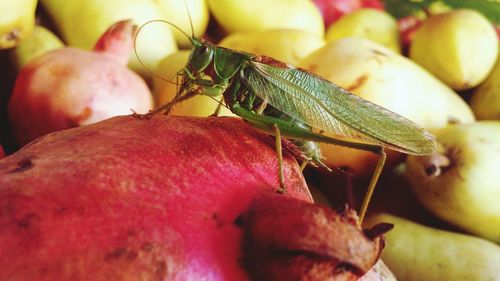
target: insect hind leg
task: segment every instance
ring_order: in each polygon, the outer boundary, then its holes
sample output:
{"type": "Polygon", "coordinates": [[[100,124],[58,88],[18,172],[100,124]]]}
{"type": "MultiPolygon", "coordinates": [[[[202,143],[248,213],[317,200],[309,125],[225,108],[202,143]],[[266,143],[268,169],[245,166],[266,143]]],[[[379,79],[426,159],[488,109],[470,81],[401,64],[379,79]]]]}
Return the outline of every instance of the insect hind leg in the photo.
{"type": "Polygon", "coordinates": [[[382,172],[385,162],[386,158],[386,154],[382,146],[380,149],[378,153],[379,157],[379,159],[376,166],[369,184],[362,203],[359,214],[359,221],[358,219],[359,224],[361,224],[364,218],[366,213],[373,194],[374,192],[375,187],[382,172]]]}
{"type": "Polygon", "coordinates": [[[278,159],[278,174],[280,183],[280,187],[276,190],[279,193],[286,193],[286,187],[284,182],[283,163],[282,147],[280,130],[277,124],[273,124],[273,129],[275,133],[275,146],[278,159]]]}

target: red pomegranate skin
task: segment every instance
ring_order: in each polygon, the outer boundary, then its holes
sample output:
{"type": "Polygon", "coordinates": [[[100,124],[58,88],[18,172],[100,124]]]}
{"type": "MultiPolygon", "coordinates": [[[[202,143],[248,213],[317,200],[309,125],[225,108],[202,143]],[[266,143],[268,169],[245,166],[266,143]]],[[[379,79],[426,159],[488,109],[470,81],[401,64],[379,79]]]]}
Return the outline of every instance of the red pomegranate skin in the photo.
{"type": "MultiPolygon", "coordinates": [[[[115,117],[94,124],[51,133],[35,140],[0,162],[0,280],[18,281],[31,280],[45,281],[54,280],[66,281],[93,280],[250,280],[240,262],[243,231],[234,221],[246,210],[254,198],[274,194],[279,184],[277,173],[278,166],[273,137],[258,132],[239,119],[226,117],[200,118],[157,115],[147,120],[126,116],[115,117]]],[[[280,195],[308,202],[312,200],[295,159],[285,152],[284,169],[287,193],[280,195]]]]}

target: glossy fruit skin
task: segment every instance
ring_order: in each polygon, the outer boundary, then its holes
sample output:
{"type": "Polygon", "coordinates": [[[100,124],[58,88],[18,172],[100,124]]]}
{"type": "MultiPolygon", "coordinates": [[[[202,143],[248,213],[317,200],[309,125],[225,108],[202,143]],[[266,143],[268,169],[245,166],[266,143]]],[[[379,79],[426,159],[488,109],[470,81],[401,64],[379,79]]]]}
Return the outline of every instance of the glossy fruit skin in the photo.
{"type": "Polygon", "coordinates": [[[18,0],[16,1],[1,1],[0,6],[0,49],[5,49],[14,47],[19,42],[31,33],[35,25],[35,11],[38,0],[18,0]]]}
{"type": "Polygon", "coordinates": [[[470,105],[474,113],[478,120],[500,120],[500,59],[497,59],[497,63],[491,72],[488,78],[479,85],[475,90],[472,96],[471,95],[470,105]]]}
{"type": "Polygon", "coordinates": [[[464,90],[472,88],[485,80],[495,63],[498,55],[499,41],[493,26],[484,16],[475,10],[465,9],[460,9],[449,12],[435,15],[425,20],[415,33],[409,51],[409,57],[422,66],[452,88],[456,90],[464,90]]]}
{"type": "Polygon", "coordinates": [[[29,62],[35,58],[49,51],[60,48],[64,47],[63,42],[53,33],[48,29],[42,26],[36,25],[30,35],[19,43],[16,47],[12,49],[11,55],[15,68],[19,71],[29,62]]]}
{"type": "Polygon", "coordinates": [[[362,8],[340,18],[327,29],[326,36],[326,41],[330,42],[344,38],[351,37],[355,37],[364,38],[380,44],[392,50],[397,53],[401,53],[400,41],[397,20],[387,13],[387,12],[371,8],[362,8]]]}
{"type": "MultiPolygon", "coordinates": [[[[206,0],[159,0],[157,2],[164,12],[165,16],[165,19],[177,26],[186,33],[191,35],[191,23],[194,31],[194,36],[201,37],[206,31],[209,21],[210,13],[209,15],[208,5],[206,0]]],[[[178,30],[173,28],[173,32],[178,45],[183,48],[190,48],[191,45],[187,37],[178,30]]]]}
{"type": "Polygon", "coordinates": [[[152,99],[151,94],[144,80],[135,73],[111,59],[98,54],[74,48],[64,48],[47,53],[28,64],[18,75],[8,107],[9,115],[13,132],[19,144],[23,145],[40,136],[53,131],[66,129],[77,126],[87,125],[117,115],[129,114],[132,108],[141,113],[145,113],[152,108],[152,99]]]}
{"type": "Polygon", "coordinates": [[[362,7],[360,0],[314,0],[314,2],[317,6],[321,12],[324,20],[325,27],[329,27],[331,24],[344,15],[352,12],[362,7]]]}
{"type": "Polygon", "coordinates": [[[208,0],[209,8],[213,16],[224,31],[228,33],[241,32],[258,31],[281,28],[290,29],[297,29],[310,32],[320,36],[324,36],[324,29],[322,16],[314,4],[309,0],[273,0],[275,1],[259,0],[250,1],[244,0],[208,0]]]}
{"type": "Polygon", "coordinates": [[[498,169],[500,162],[500,121],[478,121],[470,124],[454,125],[432,131],[437,138],[440,148],[437,153],[426,157],[417,157],[409,156],[406,162],[406,175],[416,196],[423,205],[438,217],[472,234],[491,240],[496,243],[500,243],[500,206],[497,202],[500,195],[498,187],[500,176],[498,169]]]}
{"type": "Polygon", "coordinates": [[[109,28],[101,37],[92,51],[88,51],[69,47],[57,49],[43,54],[28,63],[17,76],[13,92],[8,105],[8,111],[13,134],[20,145],[24,145],[35,138],[50,132],[93,123],[113,116],[129,114],[133,110],[139,113],[145,113],[153,107],[152,97],[149,89],[144,80],[136,73],[126,67],[133,46],[133,34],[135,27],[131,21],[120,21],[109,28]]]}
{"type": "Polygon", "coordinates": [[[386,234],[386,247],[381,257],[395,274],[398,280],[419,281],[468,280],[472,281],[497,280],[500,273],[500,246],[489,241],[473,236],[434,228],[413,222],[403,218],[384,213],[378,213],[369,218],[369,223],[385,222],[394,224],[394,228],[386,234]]]}
{"type": "Polygon", "coordinates": [[[344,15],[348,14],[358,9],[363,8],[372,8],[380,10],[384,10],[383,3],[379,0],[312,0],[316,5],[320,11],[323,17],[325,27],[327,28],[333,23],[344,15]]]}
{"type": "MultiPolygon", "coordinates": [[[[39,0],[51,18],[62,35],[62,37],[69,46],[90,50],[104,31],[111,25],[118,21],[130,19],[139,26],[149,21],[165,19],[166,15],[156,1],[144,0],[116,0],[112,1],[88,0],[76,0],[72,1],[58,0],[39,0]]],[[[167,55],[176,51],[177,47],[173,32],[163,23],[153,23],[144,28],[137,36],[136,45],[137,51],[143,63],[150,69],[155,69],[161,59],[167,55]]],[[[149,77],[150,73],[139,62],[135,56],[130,56],[131,60],[129,66],[144,77],[149,77]]]]}
{"type": "Polygon", "coordinates": [[[258,55],[268,56],[288,64],[295,65],[304,57],[323,46],[326,43],[323,37],[306,31],[293,29],[272,29],[263,31],[234,33],[227,36],[220,41],[218,45],[224,47],[236,50],[247,52],[258,55]]]}
{"type": "MultiPolygon", "coordinates": [[[[53,133],[38,139],[0,162],[0,220],[0,269],[0,280],[78,281],[83,280],[202,280],[250,280],[240,264],[242,231],[234,222],[256,196],[275,195],[279,180],[277,174],[277,161],[273,138],[258,132],[238,118],[215,118],[172,117],[158,114],[146,121],[131,116],[121,116],[91,125],[53,133]]],[[[286,152],[284,158],[285,177],[288,193],[281,195],[311,202],[304,178],[295,160],[286,152]]]]}

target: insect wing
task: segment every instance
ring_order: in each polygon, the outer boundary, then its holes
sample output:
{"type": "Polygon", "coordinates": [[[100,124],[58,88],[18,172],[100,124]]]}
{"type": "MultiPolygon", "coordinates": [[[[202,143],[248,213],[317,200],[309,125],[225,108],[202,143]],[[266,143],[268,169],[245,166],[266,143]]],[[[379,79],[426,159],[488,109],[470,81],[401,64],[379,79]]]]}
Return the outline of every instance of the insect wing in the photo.
{"type": "Polygon", "coordinates": [[[433,137],[413,122],[389,110],[363,99],[324,79],[302,70],[293,68],[278,67],[254,61],[251,61],[245,69],[245,80],[255,94],[282,112],[315,128],[332,132],[339,135],[353,138],[368,142],[377,144],[410,154],[427,154],[433,152],[435,148],[433,137]]]}

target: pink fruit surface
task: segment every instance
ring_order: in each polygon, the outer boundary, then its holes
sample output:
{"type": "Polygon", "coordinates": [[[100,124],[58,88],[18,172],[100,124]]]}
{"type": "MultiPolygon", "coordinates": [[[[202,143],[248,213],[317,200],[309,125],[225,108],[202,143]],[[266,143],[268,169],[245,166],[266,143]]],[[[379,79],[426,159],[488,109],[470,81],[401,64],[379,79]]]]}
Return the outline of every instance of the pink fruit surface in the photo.
{"type": "Polygon", "coordinates": [[[420,26],[422,24],[423,20],[415,16],[409,16],[398,19],[398,27],[400,35],[402,46],[403,44],[403,49],[407,50],[410,45],[412,41],[412,39],[416,31],[420,26]]]}
{"type": "Polygon", "coordinates": [[[249,245],[281,257],[294,262],[291,266],[300,277],[327,273],[350,278],[328,280],[352,280],[367,270],[367,266],[374,263],[382,247],[381,239],[371,237],[356,227],[356,217],[350,211],[345,218],[326,208],[312,204],[304,179],[296,162],[287,152],[284,156],[284,171],[288,193],[278,195],[277,159],[274,149],[274,139],[253,129],[239,119],[226,117],[201,118],[155,115],[151,119],[143,120],[129,116],[116,117],[90,125],[52,133],[37,139],[0,162],[0,280],[19,281],[78,280],[251,280],[250,267],[245,265],[249,257],[244,250],[249,245]],[[345,254],[358,244],[363,246],[358,259],[345,254]],[[341,267],[332,267],[333,262],[341,267]]]}
{"type": "Polygon", "coordinates": [[[327,27],[339,18],[344,15],[352,12],[362,7],[361,0],[312,0],[316,5],[322,14],[325,25],[327,27]]]}
{"type": "Polygon", "coordinates": [[[88,51],[68,47],[52,51],[42,55],[26,65],[18,75],[8,109],[13,132],[19,144],[25,144],[35,138],[50,132],[93,123],[113,116],[130,114],[132,110],[141,113],[147,112],[153,105],[150,91],[143,79],[125,66],[133,46],[132,40],[135,29],[131,22],[125,21],[112,26],[103,36],[97,44],[94,51],[88,51]]]}
{"type": "Polygon", "coordinates": [[[365,8],[372,8],[382,10],[384,10],[384,5],[382,1],[380,0],[361,0],[362,2],[362,7],[365,8]]]}
{"type": "Polygon", "coordinates": [[[331,24],[344,15],[351,13],[356,10],[362,8],[371,8],[383,10],[384,8],[383,3],[379,0],[312,0],[316,5],[320,11],[323,17],[325,27],[329,27],[331,24]]]}
{"type": "MultiPolygon", "coordinates": [[[[241,231],[232,223],[257,194],[272,193],[278,185],[277,162],[272,138],[257,133],[239,120],[221,118],[197,119],[156,116],[149,120],[141,120],[131,117],[117,117],[93,125],[57,132],[38,139],[0,162],[0,269],[0,280],[245,280],[245,274],[238,263],[241,231]]],[[[304,200],[310,200],[303,178],[293,158],[285,156],[285,168],[288,195],[304,200]]]]}

